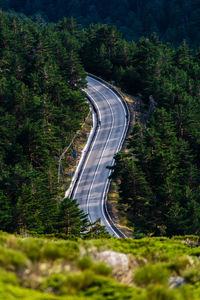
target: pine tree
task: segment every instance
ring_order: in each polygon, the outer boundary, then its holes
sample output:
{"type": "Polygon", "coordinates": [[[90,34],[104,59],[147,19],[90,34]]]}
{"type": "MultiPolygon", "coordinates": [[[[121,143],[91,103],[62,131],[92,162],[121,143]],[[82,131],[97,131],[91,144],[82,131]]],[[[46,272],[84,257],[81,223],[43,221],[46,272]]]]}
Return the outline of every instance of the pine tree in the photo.
{"type": "Polygon", "coordinates": [[[0,226],[0,230],[5,231],[12,232],[13,228],[13,209],[10,202],[9,198],[5,196],[3,192],[1,190],[0,192],[0,226]]]}
{"type": "Polygon", "coordinates": [[[69,198],[66,198],[60,202],[58,210],[57,221],[57,228],[59,232],[62,232],[68,235],[75,235],[79,236],[86,231],[89,224],[88,222],[87,215],[86,215],[78,208],[78,204],[76,201],[69,198]]]}

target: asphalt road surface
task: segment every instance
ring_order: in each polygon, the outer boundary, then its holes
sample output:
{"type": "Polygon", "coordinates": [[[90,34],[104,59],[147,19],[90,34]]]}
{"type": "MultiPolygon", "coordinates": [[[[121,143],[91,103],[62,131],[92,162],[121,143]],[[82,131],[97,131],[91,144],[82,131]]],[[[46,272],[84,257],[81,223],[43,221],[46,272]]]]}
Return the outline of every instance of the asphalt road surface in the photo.
{"type": "Polygon", "coordinates": [[[119,97],[109,88],[101,82],[90,77],[87,77],[88,83],[87,89],[85,90],[90,99],[95,105],[98,112],[97,129],[97,133],[93,141],[79,178],[73,193],[73,198],[78,200],[79,205],[82,210],[89,215],[89,219],[93,222],[100,218],[102,225],[105,225],[108,232],[117,237],[119,236],[108,220],[107,215],[104,209],[104,203],[106,200],[109,182],[108,178],[110,174],[110,170],[105,167],[110,166],[114,163],[113,157],[119,150],[124,139],[128,124],[127,113],[123,103],[119,97]]]}

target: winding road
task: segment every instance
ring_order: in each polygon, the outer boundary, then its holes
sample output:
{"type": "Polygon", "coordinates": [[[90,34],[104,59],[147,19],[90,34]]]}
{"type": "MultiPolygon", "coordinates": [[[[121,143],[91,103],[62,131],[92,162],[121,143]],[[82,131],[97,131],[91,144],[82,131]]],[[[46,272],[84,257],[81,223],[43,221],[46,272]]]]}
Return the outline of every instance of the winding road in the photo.
{"type": "Polygon", "coordinates": [[[98,80],[97,80],[89,76],[87,77],[88,85],[85,91],[96,109],[96,116],[92,116],[96,124],[96,131],[92,141],[83,165],[79,173],[78,179],[73,191],[72,197],[77,200],[81,209],[88,214],[90,221],[93,222],[100,218],[102,225],[106,226],[107,231],[111,234],[117,237],[123,237],[123,233],[118,230],[110,219],[105,204],[109,183],[110,170],[105,167],[113,165],[114,161],[113,157],[120,149],[126,134],[128,126],[128,113],[124,103],[117,94],[106,85],[98,80]]]}

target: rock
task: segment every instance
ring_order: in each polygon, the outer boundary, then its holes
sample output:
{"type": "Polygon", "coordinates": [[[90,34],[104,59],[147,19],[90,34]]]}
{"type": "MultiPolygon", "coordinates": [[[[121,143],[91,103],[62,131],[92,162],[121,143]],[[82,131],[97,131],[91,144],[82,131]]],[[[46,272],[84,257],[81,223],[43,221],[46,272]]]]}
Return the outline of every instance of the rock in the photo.
{"type": "Polygon", "coordinates": [[[170,277],[169,284],[169,286],[171,289],[180,287],[181,286],[184,284],[184,278],[183,278],[179,276],[177,277],[170,277]]]}
{"type": "Polygon", "coordinates": [[[123,254],[124,253],[119,253],[112,251],[103,251],[105,252],[97,253],[95,256],[96,260],[104,263],[112,268],[112,272],[116,280],[126,284],[131,284],[132,280],[132,271],[129,266],[129,261],[127,255],[123,254]]]}
{"type": "Polygon", "coordinates": [[[126,255],[122,253],[118,253],[113,251],[103,251],[105,252],[97,253],[96,255],[96,259],[100,261],[105,263],[111,267],[115,273],[115,271],[127,272],[129,269],[129,264],[128,259],[126,255]]]}

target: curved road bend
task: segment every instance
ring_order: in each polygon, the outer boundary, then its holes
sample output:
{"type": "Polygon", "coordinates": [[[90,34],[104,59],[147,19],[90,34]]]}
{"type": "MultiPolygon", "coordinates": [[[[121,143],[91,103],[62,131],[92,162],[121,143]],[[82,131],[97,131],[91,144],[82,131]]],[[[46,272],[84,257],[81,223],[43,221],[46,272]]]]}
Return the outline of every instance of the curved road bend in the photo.
{"type": "Polygon", "coordinates": [[[110,170],[105,167],[110,166],[114,163],[113,156],[119,151],[121,144],[124,139],[128,124],[125,107],[120,98],[110,89],[99,81],[87,76],[88,86],[85,91],[97,108],[99,120],[98,124],[97,133],[91,146],[90,151],[87,157],[80,175],[79,181],[78,181],[73,193],[73,198],[78,200],[79,206],[83,211],[89,215],[89,219],[93,222],[100,218],[101,218],[102,225],[106,226],[107,231],[114,236],[119,237],[108,221],[104,211],[104,203],[109,182],[108,178],[110,174],[110,170]]]}

